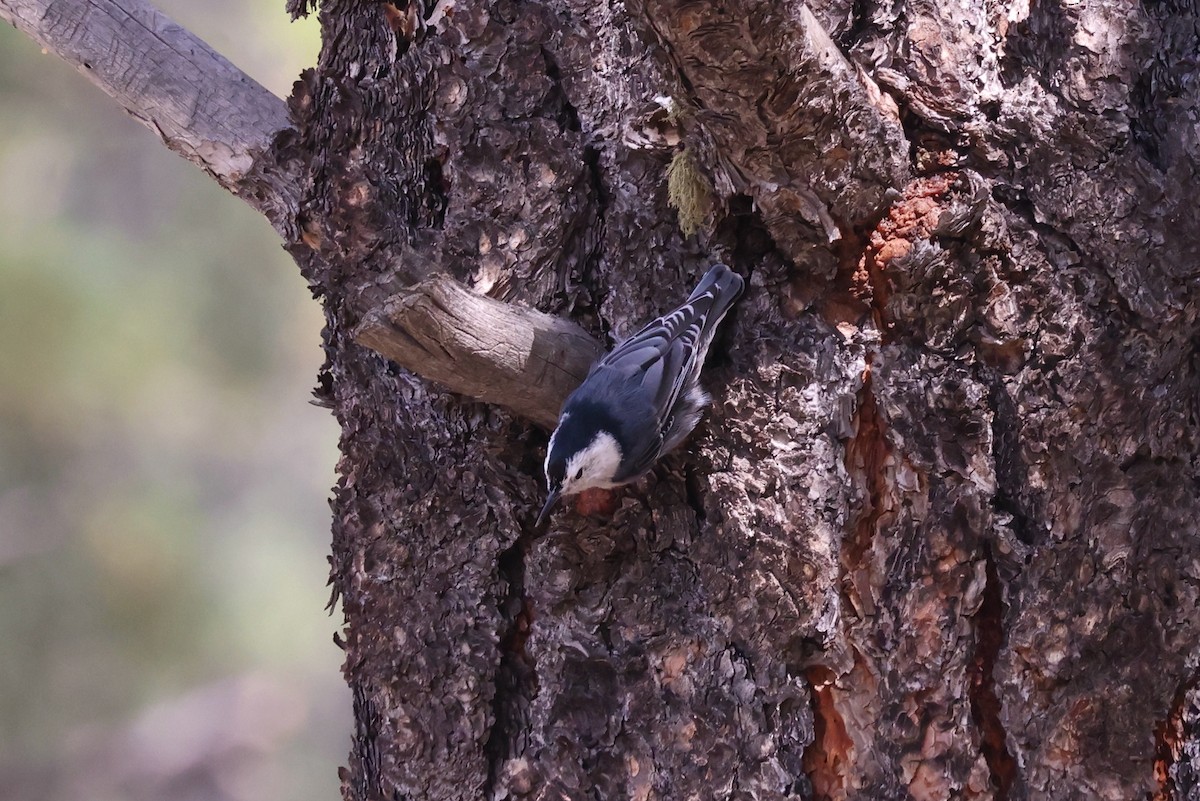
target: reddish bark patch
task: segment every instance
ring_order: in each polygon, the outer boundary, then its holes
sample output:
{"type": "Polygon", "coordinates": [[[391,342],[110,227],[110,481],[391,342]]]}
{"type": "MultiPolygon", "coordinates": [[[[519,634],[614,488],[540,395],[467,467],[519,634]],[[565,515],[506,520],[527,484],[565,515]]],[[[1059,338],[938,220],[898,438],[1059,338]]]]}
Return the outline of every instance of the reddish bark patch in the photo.
{"type": "Polygon", "coordinates": [[[890,521],[892,505],[889,497],[893,494],[888,468],[892,451],[885,435],[886,426],[879,411],[872,389],[873,380],[870,365],[863,372],[863,382],[857,397],[857,409],[854,422],[855,434],[846,442],[845,463],[849,474],[855,483],[866,488],[866,501],[864,507],[857,516],[849,536],[842,541],[842,564],[847,573],[856,569],[870,546],[875,532],[881,524],[890,521]]]}
{"type": "Polygon", "coordinates": [[[790,290],[790,310],[797,314],[819,297],[817,312],[824,319],[834,325],[848,324],[859,328],[866,318],[873,315],[869,292],[864,293],[857,279],[857,270],[869,241],[863,232],[843,231],[842,238],[835,244],[835,252],[839,265],[837,274],[829,287],[821,288],[813,285],[807,276],[797,278],[790,290]]]}
{"type": "Polygon", "coordinates": [[[844,719],[837,709],[834,699],[832,687],[835,677],[829,668],[817,664],[806,669],[805,676],[811,685],[814,721],[814,739],[803,754],[802,765],[811,782],[815,801],[840,801],[846,798],[846,773],[852,758],[853,743],[849,736],[844,719]]]}
{"type": "Polygon", "coordinates": [[[1199,677],[1183,685],[1175,696],[1166,718],[1155,727],[1155,756],[1153,767],[1156,790],[1149,797],[1149,801],[1175,801],[1181,797],[1170,774],[1170,769],[1180,756],[1185,738],[1183,717],[1188,693],[1200,682],[1199,677]]]}
{"type": "Polygon", "coordinates": [[[970,703],[973,720],[980,734],[980,748],[990,772],[996,801],[1007,801],[1016,774],[1016,761],[1008,751],[1005,731],[1000,717],[1001,705],[995,689],[994,676],[995,663],[1004,639],[1003,621],[1004,611],[1001,587],[994,559],[989,551],[986,555],[986,582],[982,602],[975,619],[976,631],[976,646],[970,669],[970,703]]]}
{"type": "Polygon", "coordinates": [[[900,200],[893,205],[871,233],[853,276],[853,292],[871,306],[877,327],[884,332],[891,326],[885,311],[892,291],[886,270],[891,262],[908,254],[917,240],[928,238],[942,213],[941,198],[949,191],[959,177],[958,172],[947,172],[918,179],[907,185],[900,200]]]}
{"type": "MultiPolygon", "coordinates": [[[[870,582],[870,575],[859,575],[870,568],[863,564],[879,526],[888,524],[893,516],[895,489],[891,468],[892,448],[886,437],[886,422],[879,409],[872,389],[873,375],[868,364],[858,393],[853,436],[846,442],[845,463],[852,481],[864,491],[863,505],[842,541],[841,558],[845,592],[853,593],[860,582],[870,582]]],[[[848,797],[847,780],[855,761],[854,745],[846,725],[846,717],[838,708],[840,692],[843,709],[849,702],[857,711],[850,720],[861,721],[875,691],[870,674],[856,657],[854,670],[841,678],[841,688],[834,687],[836,677],[828,667],[817,665],[806,668],[805,675],[812,687],[814,723],[814,740],[805,751],[802,762],[813,788],[813,798],[822,801],[841,801],[848,797]]]]}
{"type": "Polygon", "coordinates": [[[416,27],[416,12],[414,3],[403,3],[403,8],[399,8],[391,3],[385,2],[379,5],[390,28],[396,33],[406,39],[411,39],[416,27]]]}

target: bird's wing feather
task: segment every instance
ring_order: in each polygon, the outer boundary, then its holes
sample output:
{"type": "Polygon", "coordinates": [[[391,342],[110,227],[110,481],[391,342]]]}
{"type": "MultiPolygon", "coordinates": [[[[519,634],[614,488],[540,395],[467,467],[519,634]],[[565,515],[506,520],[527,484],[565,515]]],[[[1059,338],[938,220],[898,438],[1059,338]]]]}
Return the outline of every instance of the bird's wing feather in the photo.
{"type": "MultiPolygon", "coordinates": [[[[624,392],[650,405],[654,424],[636,443],[634,451],[627,455],[625,474],[632,476],[645,471],[662,454],[665,437],[678,429],[675,418],[677,412],[682,411],[693,417],[697,416],[698,409],[678,410],[681,393],[696,381],[717,326],[743,289],[742,279],[722,265],[716,265],[708,272],[686,302],[678,308],[652,321],[598,362],[593,371],[612,371],[612,386],[623,386],[624,392]]],[[[682,438],[672,437],[675,445],[682,438]]],[[[696,422],[692,419],[688,431],[696,422]]]]}

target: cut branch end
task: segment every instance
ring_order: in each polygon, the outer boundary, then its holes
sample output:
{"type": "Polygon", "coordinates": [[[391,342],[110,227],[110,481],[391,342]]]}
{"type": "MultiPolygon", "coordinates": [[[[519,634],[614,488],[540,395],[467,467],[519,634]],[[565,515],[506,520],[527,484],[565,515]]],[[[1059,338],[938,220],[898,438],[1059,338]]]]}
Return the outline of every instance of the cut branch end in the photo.
{"type": "Polygon", "coordinates": [[[548,429],[554,428],[564,399],[580,384],[603,347],[578,325],[538,311],[498,301],[475,292],[448,276],[436,276],[391,297],[382,307],[367,314],[354,333],[355,340],[418,375],[438,383],[459,394],[504,407],[548,429]]]}

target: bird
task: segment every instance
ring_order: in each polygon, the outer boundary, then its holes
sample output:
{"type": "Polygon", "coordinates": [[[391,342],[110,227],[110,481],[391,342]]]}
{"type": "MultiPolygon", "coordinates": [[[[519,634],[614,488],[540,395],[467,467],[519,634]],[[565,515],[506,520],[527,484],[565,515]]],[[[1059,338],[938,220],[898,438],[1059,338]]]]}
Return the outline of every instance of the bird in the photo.
{"type": "Polygon", "coordinates": [[[544,467],[549,495],[535,525],[540,528],[559,498],[595,488],[606,489],[633,482],[650,470],[656,461],[679,445],[696,426],[711,397],[699,384],[700,373],[717,328],[744,290],[744,280],[724,264],[713,264],[683,305],[655,319],[596,362],[578,388],[565,401],[547,449],[544,467]]]}

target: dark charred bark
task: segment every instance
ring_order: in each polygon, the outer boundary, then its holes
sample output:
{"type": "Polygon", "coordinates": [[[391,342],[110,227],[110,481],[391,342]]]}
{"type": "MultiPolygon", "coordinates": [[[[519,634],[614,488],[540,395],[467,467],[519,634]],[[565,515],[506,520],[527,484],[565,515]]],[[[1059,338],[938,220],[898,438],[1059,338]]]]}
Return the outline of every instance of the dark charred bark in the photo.
{"type": "Polygon", "coordinates": [[[934,3],[930,0],[686,3],[325,0],[321,62],[298,82],[290,104],[297,133],[278,140],[276,158],[305,175],[290,248],[328,313],[320,394],[342,423],[340,477],[334,498],[332,580],[345,612],[345,667],[359,723],[343,787],[347,800],[509,798],[1186,799],[1200,791],[1200,448],[1200,224],[1193,192],[1200,163],[1197,7],[1179,2],[934,3]],[[546,432],[518,414],[451,393],[354,342],[421,280],[446,275],[485,296],[566,317],[608,345],[678,300],[717,258],[748,278],[748,291],[714,350],[706,380],[716,402],[691,443],[600,513],[561,512],[546,536],[535,533],[546,432]],[[695,181],[686,220],[701,231],[685,238],[666,190],[670,171],[695,181]]]}

